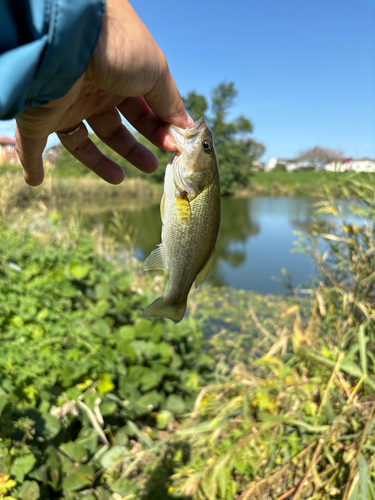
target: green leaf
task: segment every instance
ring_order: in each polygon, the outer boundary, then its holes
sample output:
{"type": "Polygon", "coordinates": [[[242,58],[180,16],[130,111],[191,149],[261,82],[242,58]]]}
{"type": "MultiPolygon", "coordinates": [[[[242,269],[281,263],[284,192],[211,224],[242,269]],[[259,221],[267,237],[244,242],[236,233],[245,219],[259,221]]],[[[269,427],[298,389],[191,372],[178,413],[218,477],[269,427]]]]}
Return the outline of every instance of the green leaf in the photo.
{"type": "Polygon", "coordinates": [[[90,427],[91,428],[83,428],[75,442],[76,443],[83,446],[84,448],[92,454],[94,454],[97,449],[98,445],[98,434],[96,430],[90,427]]]}
{"type": "Polygon", "coordinates": [[[140,390],[143,392],[147,392],[159,386],[167,370],[163,367],[162,371],[161,369],[157,370],[150,369],[145,372],[141,379],[141,383],[140,390]]]}
{"type": "Polygon", "coordinates": [[[81,280],[85,278],[89,272],[90,268],[87,265],[81,264],[77,262],[72,262],[69,268],[69,272],[72,277],[77,280],[81,280]]]}
{"type": "Polygon", "coordinates": [[[140,319],[140,320],[135,327],[135,338],[140,339],[145,339],[147,340],[151,338],[152,334],[152,322],[148,320],[144,319],[140,319]]]}
{"type": "MultiPolygon", "coordinates": [[[[81,460],[87,453],[83,443],[79,442],[79,439],[73,442],[71,441],[61,444],[60,447],[74,462],[80,462],[81,460]]],[[[62,464],[64,472],[69,472],[75,470],[75,466],[73,462],[67,458],[63,456],[60,457],[62,464]]]]}
{"type": "Polygon", "coordinates": [[[28,473],[28,476],[46,485],[48,482],[48,476],[49,466],[46,464],[42,465],[36,469],[35,469],[28,473]]]}
{"type": "Polygon", "coordinates": [[[111,294],[111,288],[108,284],[102,283],[100,283],[95,286],[95,292],[97,299],[106,299],[110,298],[111,294]]]}
{"type": "Polygon", "coordinates": [[[154,390],[146,394],[145,394],[137,400],[137,404],[141,406],[144,406],[149,412],[154,411],[154,410],[159,408],[160,405],[164,402],[165,396],[164,396],[160,393],[154,390]]]}
{"type": "Polygon", "coordinates": [[[117,445],[110,449],[105,452],[100,459],[100,462],[101,466],[107,469],[115,464],[120,460],[129,456],[129,451],[125,446],[117,445]]]}
{"type": "Polygon", "coordinates": [[[135,387],[139,387],[140,383],[141,383],[141,379],[143,376],[149,369],[141,365],[135,365],[130,367],[129,368],[128,373],[124,381],[124,384],[130,384],[134,386],[135,387]]]}
{"type": "Polygon", "coordinates": [[[126,341],[130,343],[131,341],[135,339],[135,331],[133,326],[128,325],[120,327],[116,333],[116,337],[119,339],[126,341]]]}
{"type": "Polygon", "coordinates": [[[174,414],[183,414],[187,409],[186,405],[182,398],[179,396],[174,394],[170,394],[172,395],[169,395],[164,406],[165,409],[168,410],[174,414]]]}
{"type": "Polygon", "coordinates": [[[361,324],[359,328],[358,335],[359,350],[362,373],[367,375],[367,362],[366,345],[369,339],[365,337],[365,328],[364,324],[361,324]]]}
{"type": "Polygon", "coordinates": [[[103,402],[100,406],[99,408],[101,413],[103,417],[106,416],[112,415],[117,409],[117,404],[113,402],[103,402]]]}
{"type": "Polygon", "coordinates": [[[26,474],[32,469],[36,462],[36,457],[30,452],[26,454],[18,457],[14,461],[10,469],[10,473],[14,476],[17,482],[22,483],[26,474]]]}
{"type": "Polygon", "coordinates": [[[14,492],[11,493],[17,496],[15,497],[21,500],[36,500],[40,498],[40,491],[38,483],[35,481],[26,481],[13,493],[14,492]]]}
{"type": "Polygon", "coordinates": [[[4,409],[9,397],[6,391],[4,391],[4,389],[0,387],[0,416],[1,416],[3,409],[4,409]]]}
{"type": "Polygon", "coordinates": [[[70,491],[74,491],[78,490],[83,487],[92,484],[93,478],[95,471],[94,467],[87,465],[80,465],[67,475],[63,478],[62,485],[63,490],[70,491]]]}
{"type": "Polygon", "coordinates": [[[366,459],[362,456],[358,459],[359,481],[359,482],[361,490],[361,500],[367,500],[368,486],[368,463],[366,459]]]}
{"type": "Polygon", "coordinates": [[[96,321],[91,325],[90,326],[90,330],[97,335],[101,337],[106,338],[111,334],[111,329],[108,323],[103,319],[100,319],[96,321]]]}
{"type": "Polygon", "coordinates": [[[164,410],[162,411],[156,415],[156,425],[159,430],[164,430],[167,428],[168,424],[174,420],[173,414],[169,411],[168,410],[164,410]]]}
{"type": "Polygon", "coordinates": [[[112,381],[109,374],[105,373],[99,375],[99,381],[100,381],[97,387],[98,391],[99,391],[103,394],[110,392],[115,388],[115,384],[112,381]]]}
{"type": "Polygon", "coordinates": [[[22,278],[26,281],[30,280],[32,277],[39,274],[41,270],[41,265],[36,262],[30,262],[22,269],[21,274],[20,272],[22,278]]]}

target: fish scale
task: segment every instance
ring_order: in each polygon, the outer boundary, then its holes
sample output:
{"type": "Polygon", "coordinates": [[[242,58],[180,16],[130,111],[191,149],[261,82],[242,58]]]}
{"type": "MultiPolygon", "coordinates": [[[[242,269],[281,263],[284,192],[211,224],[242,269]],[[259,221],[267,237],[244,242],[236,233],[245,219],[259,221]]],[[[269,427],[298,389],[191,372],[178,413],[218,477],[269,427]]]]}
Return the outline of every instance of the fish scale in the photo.
{"type": "Polygon", "coordinates": [[[181,321],[185,312],[188,294],[195,280],[197,286],[204,282],[212,264],[214,250],[220,222],[220,187],[218,166],[212,140],[212,136],[203,119],[200,119],[193,129],[180,130],[175,127],[175,137],[178,141],[180,135],[179,153],[174,156],[167,166],[164,184],[164,193],[161,205],[161,211],[163,223],[161,245],[145,260],[144,270],[169,269],[169,282],[167,291],[146,308],[143,314],[144,318],[165,317],[177,322],[181,321]],[[208,144],[212,147],[207,153],[203,147],[208,144]]]}

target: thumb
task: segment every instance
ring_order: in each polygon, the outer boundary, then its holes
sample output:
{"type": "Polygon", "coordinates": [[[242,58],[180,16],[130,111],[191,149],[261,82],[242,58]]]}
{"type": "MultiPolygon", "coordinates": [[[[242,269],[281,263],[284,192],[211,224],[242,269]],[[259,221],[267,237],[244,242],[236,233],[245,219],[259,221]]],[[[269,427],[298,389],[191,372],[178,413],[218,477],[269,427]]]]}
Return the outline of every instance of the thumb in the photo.
{"type": "Polygon", "coordinates": [[[47,142],[47,137],[36,139],[32,139],[24,136],[20,131],[17,124],[16,131],[16,150],[24,170],[24,178],[27,184],[31,186],[38,186],[43,182],[44,176],[42,154],[47,142]]]}

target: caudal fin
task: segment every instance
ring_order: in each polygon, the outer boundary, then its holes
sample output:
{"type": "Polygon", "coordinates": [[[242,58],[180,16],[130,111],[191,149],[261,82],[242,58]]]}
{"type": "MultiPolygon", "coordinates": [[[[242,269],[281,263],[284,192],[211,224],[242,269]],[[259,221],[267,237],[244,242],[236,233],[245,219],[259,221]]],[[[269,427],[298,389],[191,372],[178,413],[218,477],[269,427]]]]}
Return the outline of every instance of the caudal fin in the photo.
{"type": "Polygon", "coordinates": [[[183,318],[186,308],[186,302],[182,304],[179,304],[171,300],[165,295],[163,295],[150,304],[143,312],[142,316],[146,319],[157,317],[162,317],[167,318],[172,320],[176,323],[179,323],[183,318]]]}

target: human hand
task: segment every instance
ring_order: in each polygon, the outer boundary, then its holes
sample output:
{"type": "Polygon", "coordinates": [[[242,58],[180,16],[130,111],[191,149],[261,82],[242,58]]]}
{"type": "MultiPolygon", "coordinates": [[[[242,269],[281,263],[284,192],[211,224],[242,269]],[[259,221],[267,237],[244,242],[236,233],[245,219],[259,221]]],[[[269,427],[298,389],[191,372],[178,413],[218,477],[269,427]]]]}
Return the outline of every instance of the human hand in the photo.
{"type": "Polygon", "coordinates": [[[16,139],[16,148],[24,169],[24,176],[27,183],[32,186],[40,185],[44,178],[42,156],[49,134],[56,132],[67,133],[73,131],[79,126],[78,130],[70,135],[59,135],[60,139],[65,148],[81,162],[109,183],[116,184],[122,182],[124,175],[123,168],[102,154],[88,137],[88,130],[81,120],[86,120],[97,136],[110,147],[142,171],[152,173],[157,167],[157,159],[148,149],[138,142],[122,123],[120,113],[143,135],[158,147],[169,150],[175,150],[174,138],[168,135],[167,122],[183,128],[194,125],[193,121],[186,113],[175,83],[171,75],[164,55],[127,0],[106,0],[106,10],[102,30],[92,59],[85,73],[64,97],[37,108],[28,108],[17,118],[16,139]]]}

